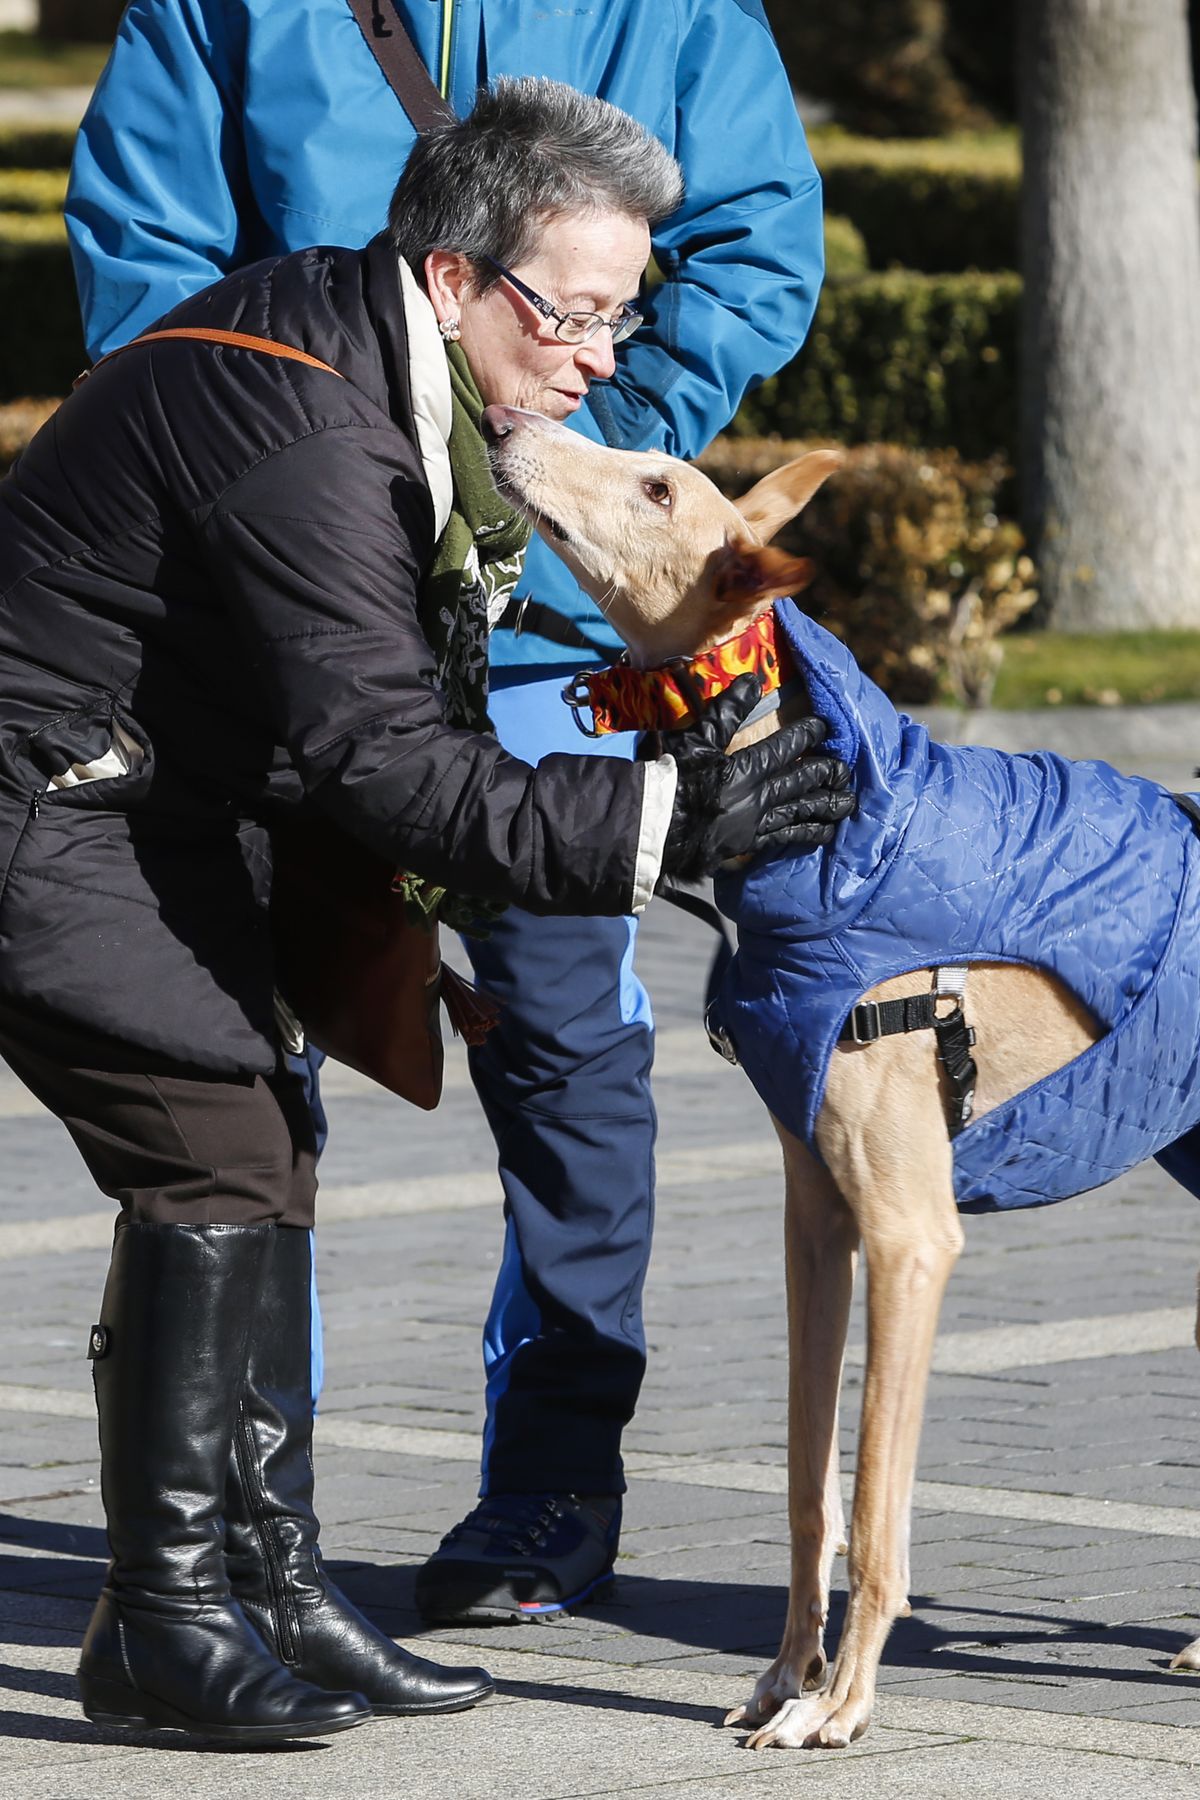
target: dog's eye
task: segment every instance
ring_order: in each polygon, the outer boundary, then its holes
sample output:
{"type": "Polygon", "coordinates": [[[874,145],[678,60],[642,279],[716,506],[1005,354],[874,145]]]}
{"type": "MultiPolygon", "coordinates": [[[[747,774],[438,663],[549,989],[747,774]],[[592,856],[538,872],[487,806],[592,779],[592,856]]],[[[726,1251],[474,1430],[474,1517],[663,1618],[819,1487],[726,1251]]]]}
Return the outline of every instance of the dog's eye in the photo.
{"type": "Polygon", "coordinates": [[[649,499],[663,508],[669,510],[673,502],[673,494],[670,485],[665,481],[654,479],[648,479],[643,482],[643,489],[649,499]]]}

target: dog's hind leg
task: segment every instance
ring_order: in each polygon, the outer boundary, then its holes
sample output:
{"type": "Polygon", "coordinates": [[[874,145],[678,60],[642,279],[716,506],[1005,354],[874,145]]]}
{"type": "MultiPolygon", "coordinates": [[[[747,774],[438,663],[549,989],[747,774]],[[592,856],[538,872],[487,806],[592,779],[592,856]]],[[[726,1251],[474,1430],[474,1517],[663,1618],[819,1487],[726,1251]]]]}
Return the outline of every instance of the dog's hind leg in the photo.
{"type": "Polygon", "coordinates": [[[791,1699],[749,1740],[751,1747],[843,1746],[861,1735],[870,1720],[878,1665],[891,1622],[907,1610],[909,1517],[924,1397],[942,1294],[963,1242],[953,1194],[951,1150],[930,1038],[915,1034],[836,1054],[818,1128],[820,1150],[859,1231],[867,1269],[867,1364],[849,1559],[850,1590],[846,1622],[828,1684],[822,1691],[791,1699]]]}
{"type": "Polygon", "coordinates": [[[757,1726],[772,1718],[784,1704],[822,1681],[827,1667],[823,1643],[833,1556],[846,1545],[839,1470],[837,1404],[859,1229],[831,1177],[796,1138],[775,1122],[784,1150],[786,1181],[785,1237],[789,1342],[789,1415],[788,1470],[791,1571],[788,1615],[779,1655],[757,1683],[750,1701],[730,1712],[724,1723],[757,1726]]]}

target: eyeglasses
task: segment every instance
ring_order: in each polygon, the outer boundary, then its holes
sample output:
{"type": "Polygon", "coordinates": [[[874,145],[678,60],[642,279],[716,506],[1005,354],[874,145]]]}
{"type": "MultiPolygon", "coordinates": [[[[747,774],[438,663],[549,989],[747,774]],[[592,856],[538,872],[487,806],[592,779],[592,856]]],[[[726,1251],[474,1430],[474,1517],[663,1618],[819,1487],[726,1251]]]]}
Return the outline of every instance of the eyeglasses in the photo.
{"type": "Polygon", "coordinates": [[[528,301],[543,318],[554,321],[555,334],[560,340],[572,344],[588,343],[602,328],[610,328],[614,345],[626,340],[643,321],[643,315],[627,304],[612,319],[596,312],[561,312],[493,258],[485,256],[480,259],[485,261],[528,301]]]}

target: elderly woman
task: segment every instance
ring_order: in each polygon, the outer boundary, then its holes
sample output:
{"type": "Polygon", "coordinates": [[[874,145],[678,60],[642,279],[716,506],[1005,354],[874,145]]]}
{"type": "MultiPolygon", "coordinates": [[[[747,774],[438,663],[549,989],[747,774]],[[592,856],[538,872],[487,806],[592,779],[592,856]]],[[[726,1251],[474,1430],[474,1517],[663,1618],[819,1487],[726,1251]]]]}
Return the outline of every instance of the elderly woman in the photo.
{"type": "Polygon", "coordinates": [[[549,912],[621,914],[644,905],[662,872],[692,874],[767,843],[821,841],[847,806],[827,759],[795,760],[821,733],[815,721],[732,758],[721,755],[747,706],[721,701],[657,763],[553,757],[535,770],[504,754],[487,730],[483,639],[515,578],[528,531],[491,489],[479,423],[485,403],[517,404],[563,419],[613,366],[613,344],[634,328],[649,225],[679,203],[679,171],[664,150],[621,112],[548,82],[506,82],[481,98],[471,118],[419,144],[399,184],[387,231],[360,252],[320,247],[249,267],[176,308],[158,328],[235,332],[270,343],[142,341],[99,366],[28,449],[0,496],[0,1053],[68,1127],[98,1185],[121,1205],[100,1321],[91,1334],[111,1567],[84,1642],[79,1681],[94,1721],[252,1742],[341,1730],[377,1712],[436,1712],[470,1705],[491,1689],[483,1671],[441,1668],[406,1655],[351,1607],[322,1572],[313,1507],[308,1359],[309,1236],[315,1196],[313,1130],[299,1085],[281,1063],[266,908],[271,814],[311,806],[390,862],[459,893],[549,912]]]}

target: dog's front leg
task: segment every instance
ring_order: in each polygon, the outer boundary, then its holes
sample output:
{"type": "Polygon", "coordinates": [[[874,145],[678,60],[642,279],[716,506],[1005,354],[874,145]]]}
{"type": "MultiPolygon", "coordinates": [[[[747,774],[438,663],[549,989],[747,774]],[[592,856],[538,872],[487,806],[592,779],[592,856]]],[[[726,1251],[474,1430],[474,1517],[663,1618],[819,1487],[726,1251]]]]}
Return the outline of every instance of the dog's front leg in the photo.
{"type": "Polygon", "coordinates": [[[839,1468],[837,1405],[859,1230],[828,1171],[776,1121],[784,1151],[786,1182],[785,1236],[789,1346],[789,1415],[788,1470],[791,1571],[788,1614],[779,1654],[757,1683],[750,1701],[728,1713],[725,1724],[761,1725],[806,1689],[821,1685],[826,1669],[823,1635],[827,1616],[831,1567],[835,1553],[846,1548],[839,1468]]]}
{"type": "Polygon", "coordinates": [[[963,1241],[953,1195],[951,1151],[932,1059],[913,1037],[872,1046],[832,1073],[819,1129],[820,1148],[859,1229],[867,1268],[867,1364],[849,1559],[850,1595],[842,1638],[826,1689],[790,1700],[750,1741],[751,1747],[843,1746],[860,1736],[869,1723],[880,1656],[893,1619],[907,1611],[909,1515],[924,1397],[941,1299],[963,1241]]]}

